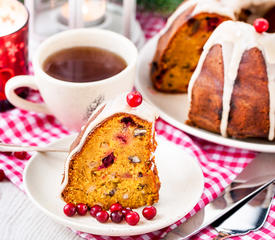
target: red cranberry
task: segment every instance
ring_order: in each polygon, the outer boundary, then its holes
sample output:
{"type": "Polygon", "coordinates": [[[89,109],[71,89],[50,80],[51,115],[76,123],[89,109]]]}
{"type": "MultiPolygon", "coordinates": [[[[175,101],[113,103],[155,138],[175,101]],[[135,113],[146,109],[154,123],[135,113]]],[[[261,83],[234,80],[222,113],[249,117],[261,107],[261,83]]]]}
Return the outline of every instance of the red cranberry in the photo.
{"type": "Polygon", "coordinates": [[[12,154],[12,152],[0,152],[7,156],[11,156],[12,154]]]}
{"type": "Polygon", "coordinates": [[[102,207],[98,205],[93,205],[95,206],[91,207],[90,211],[90,215],[93,217],[96,217],[96,214],[101,211],[102,211],[102,207]]]}
{"type": "Polygon", "coordinates": [[[153,206],[147,206],[149,207],[145,207],[142,212],[143,216],[147,219],[149,220],[153,219],[156,215],[157,211],[155,207],[153,206]]]}
{"type": "Polygon", "coordinates": [[[140,218],[138,213],[133,211],[131,212],[130,212],[126,215],[125,219],[128,224],[133,226],[137,224],[138,223],[140,218]]]}
{"type": "Polygon", "coordinates": [[[83,216],[87,213],[88,209],[87,205],[82,203],[80,203],[76,205],[76,209],[78,214],[82,216],[83,216]]]}
{"type": "Polygon", "coordinates": [[[27,152],[23,151],[21,152],[15,152],[14,155],[15,157],[22,160],[26,159],[27,155],[27,152]]]}
{"type": "Polygon", "coordinates": [[[121,123],[123,123],[127,126],[131,126],[129,125],[133,126],[136,125],[136,124],[132,118],[130,117],[125,117],[121,119],[121,123]]]}
{"type": "Polygon", "coordinates": [[[110,206],[110,210],[111,212],[118,211],[122,211],[123,208],[120,203],[115,203],[110,206]]]}
{"type": "Polygon", "coordinates": [[[104,211],[101,211],[96,214],[96,218],[99,222],[104,223],[108,221],[109,217],[109,216],[108,212],[103,210],[104,211]]]}
{"type": "Polygon", "coordinates": [[[127,94],[127,102],[130,107],[135,107],[139,106],[142,102],[142,96],[139,92],[135,91],[133,92],[131,92],[127,94]]]}
{"type": "Polygon", "coordinates": [[[254,22],[253,27],[254,25],[255,30],[259,33],[262,33],[268,30],[269,26],[269,22],[266,19],[262,18],[257,18],[254,22]]]}
{"type": "Polygon", "coordinates": [[[103,166],[106,168],[113,164],[114,162],[115,157],[113,153],[113,152],[107,156],[106,157],[102,159],[103,166]]]}
{"type": "Polygon", "coordinates": [[[126,216],[130,211],[131,213],[132,209],[127,207],[128,208],[123,208],[121,211],[124,216],[126,216]]]}
{"type": "Polygon", "coordinates": [[[218,26],[220,22],[219,18],[214,17],[212,18],[208,18],[207,21],[207,25],[208,31],[214,31],[217,26],[218,26]]]}
{"type": "Polygon", "coordinates": [[[127,142],[127,136],[126,136],[122,134],[119,134],[116,136],[118,140],[119,140],[124,144],[128,143],[127,142]]]}
{"type": "Polygon", "coordinates": [[[0,182],[4,180],[5,178],[5,174],[3,170],[1,168],[0,171],[0,182]]]}
{"type": "Polygon", "coordinates": [[[73,216],[74,214],[75,216],[76,211],[76,207],[73,203],[69,203],[65,205],[63,209],[63,210],[66,216],[67,215],[69,217],[73,216]]]}
{"type": "Polygon", "coordinates": [[[112,222],[117,223],[123,222],[122,221],[124,217],[124,216],[121,211],[115,211],[113,212],[112,212],[110,216],[112,221],[112,222]]]}

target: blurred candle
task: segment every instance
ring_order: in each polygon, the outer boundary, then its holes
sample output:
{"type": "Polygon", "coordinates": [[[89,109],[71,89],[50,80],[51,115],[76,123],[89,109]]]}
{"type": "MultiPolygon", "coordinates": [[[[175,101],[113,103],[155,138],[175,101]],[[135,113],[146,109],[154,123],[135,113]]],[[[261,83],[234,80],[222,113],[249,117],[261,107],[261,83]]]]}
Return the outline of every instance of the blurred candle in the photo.
{"type": "Polygon", "coordinates": [[[106,0],[69,0],[68,2],[64,4],[61,8],[61,21],[64,22],[72,28],[74,28],[86,26],[91,26],[96,25],[104,21],[106,10],[106,0]]]}
{"type": "Polygon", "coordinates": [[[134,20],[135,20],[136,12],[136,0],[124,0],[123,3],[123,33],[127,38],[131,39],[131,25],[134,20]]]}

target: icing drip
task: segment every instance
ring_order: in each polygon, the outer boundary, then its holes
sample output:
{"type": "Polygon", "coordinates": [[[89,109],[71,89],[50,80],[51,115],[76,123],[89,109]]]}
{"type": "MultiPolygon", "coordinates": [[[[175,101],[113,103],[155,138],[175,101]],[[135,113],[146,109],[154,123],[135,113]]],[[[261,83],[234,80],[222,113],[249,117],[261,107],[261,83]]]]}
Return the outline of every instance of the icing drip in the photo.
{"type": "MultiPolygon", "coordinates": [[[[275,34],[265,33],[259,35],[251,25],[241,22],[227,21],[218,26],[206,43],[196,69],[194,72],[189,84],[188,91],[188,99],[191,104],[192,98],[192,89],[196,80],[201,72],[204,61],[209,51],[214,45],[219,44],[222,46],[222,51],[224,66],[224,76],[223,99],[222,120],[221,118],[220,130],[222,135],[226,137],[227,133],[228,118],[230,111],[230,103],[235,81],[238,73],[240,62],[244,52],[256,46],[260,50],[261,50],[265,58],[267,71],[270,108],[269,117],[270,123],[269,136],[269,140],[273,140],[275,133],[275,48],[274,44],[275,40],[275,34]]],[[[190,110],[191,105],[190,103],[189,110],[190,110]]]]}
{"type": "Polygon", "coordinates": [[[269,112],[270,122],[269,137],[267,138],[271,141],[274,140],[275,134],[275,43],[274,45],[275,39],[275,34],[265,34],[264,38],[259,39],[261,45],[266,46],[263,53],[265,57],[266,61],[266,66],[268,78],[269,82],[268,83],[269,92],[270,100],[270,114],[269,112]]]}
{"type": "Polygon", "coordinates": [[[267,70],[268,78],[269,80],[268,85],[270,100],[270,110],[269,114],[270,126],[268,139],[271,141],[274,139],[275,125],[275,64],[267,64],[267,70]]]}
{"type": "Polygon", "coordinates": [[[222,51],[224,70],[224,80],[223,95],[223,99],[222,104],[223,102],[222,110],[223,108],[222,114],[220,127],[220,131],[223,136],[227,136],[227,132],[226,131],[228,122],[227,122],[229,114],[231,96],[233,91],[234,82],[236,77],[233,71],[231,72],[231,65],[233,65],[233,61],[232,55],[237,55],[235,50],[233,44],[229,43],[230,42],[226,42],[222,44],[222,51]],[[229,72],[233,73],[229,76],[229,72]]]}

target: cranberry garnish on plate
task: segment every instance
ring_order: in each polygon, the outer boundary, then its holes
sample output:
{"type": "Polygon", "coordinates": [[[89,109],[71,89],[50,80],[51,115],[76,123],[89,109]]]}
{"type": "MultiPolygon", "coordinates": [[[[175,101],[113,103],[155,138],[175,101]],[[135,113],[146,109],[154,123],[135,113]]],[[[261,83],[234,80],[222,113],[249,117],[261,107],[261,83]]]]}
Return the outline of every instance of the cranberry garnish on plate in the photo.
{"type": "Polygon", "coordinates": [[[5,178],[5,174],[3,170],[1,168],[0,171],[0,182],[4,180],[5,178]]]}
{"type": "Polygon", "coordinates": [[[110,215],[112,222],[117,223],[123,222],[122,221],[124,217],[124,216],[121,211],[115,211],[110,214],[110,215]]]}
{"type": "Polygon", "coordinates": [[[98,205],[93,205],[95,206],[91,207],[90,211],[90,215],[93,217],[96,217],[96,214],[101,211],[102,211],[102,207],[98,205]]]}
{"type": "Polygon", "coordinates": [[[258,18],[254,21],[253,25],[255,29],[258,33],[262,33],[267,31],[269,27],[269,23],[266,19],[262,18],[258,18]]]}
{"type": "Polygon", "coordinates": [[[143,216],[147,219],[149,220],[153,219],[156,215],[157,211],[155,207],[153,206],[148,206],[144,208],[142,212],[143,216]]]}
{"type": "Polygon", "coordinates": [[[75,216],[76,211],[76,207],[73,203],[69,203],[65,205],[63,209],[63,210],[66,216],[67,215],[69,217],[73,216],[74,214],[75,216]]]}
{"type": "Polygon", "coordinates": [[[15,157],[21,160],[22,160],[26,159],[27,155],[27,152],[23,151],[21,152],[15,152],[14,155],[15,157]]]}
{"type": "Polygon", "coordinates": [[[139,106],[142,102],[142,95],[137,91],[133,91],[135,92],[131,92],[127,94],[127,102],[130,107],[135,107],[139,106]]]}
{"type": "Polygon", "coordinates": [[[132,209],[128,207],[127,208],[123,208],[121,211],[124,216],[126,216],[130,211],[131,213],[132,209]]]}
{"type": "Polygon", "coordinates": [[[82,216],[83,216],[87,213],[88,209],[87,205],[82,203],[80,203],[76,205],[76,209],[78,214],[82,216]]]}
{"type": "Polygon", "coordinates": [[[138,223],[140,218],[138,213],[133,211],[129,212],[126,216],[125,219],[128,224],[133,226],[137,224],[138,223]]]}
{"type": "Polygon", "coordinates": [[[104,223],[108,221],[109,217],[109,216],[108,212],[103,210],[104,211],[101,211],[97,212],[96,217],[97,221],[102,222],[100,223],[104,223]]]}
{"type": "Polygon", "coordinates": [[[0,152],[3,154],[7,156],[11,156],[12,154],[12,152],[0,152]]]}
{"type": "Polygon", "coordinates": [[[111,212],[118,211],[122,211],[123,208],[120,203],[115,203],[110,206],[110,210],[111,212]]]}

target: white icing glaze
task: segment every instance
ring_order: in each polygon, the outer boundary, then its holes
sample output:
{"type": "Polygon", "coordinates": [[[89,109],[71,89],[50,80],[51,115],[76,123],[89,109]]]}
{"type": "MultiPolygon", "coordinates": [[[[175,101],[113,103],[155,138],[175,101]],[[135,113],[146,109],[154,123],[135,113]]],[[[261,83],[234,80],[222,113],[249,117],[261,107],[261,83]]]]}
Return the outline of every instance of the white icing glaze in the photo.
{"type": "Polygon", "coordinates": [[[66,186],[68,182],[68,176],[69,164],[74,154],[75,154],[81,150],[89,133],[93,131],[95,127],[97,127],[101,122],[115,114],[120,113],[126,113],[137,116],[142,119],[152,123],[152,136],[154,133],[155,125],[155,121],[158,117],[158,115],[155,108],[144,100],[142,102],[138,107],[133,108],[128,105],[126,99],[127,93],[125,93],[120,95],[113,100],[107,102],[97,107],[97,108],[90,117],[88,121],[96,115],[98,111],[104,104],[105,106],[102,112],[98,114],[98,116],[92,121],[90,123],[87,127],[83,135],[80,140],[79,144],[71,151],[66,160],[64,172],[64,180],[61,186],[60,192],[62,192],[66,186]]]}
{"type": "Polygon", "coordinates": [[[226,21],[219,25],[209,38],[205,45],[196,69],[193,74],[188,87],[188,98],[190,103],[192,99],[192,89],[196,80],[201,72],[203,64],[208,53],[212,46],[219,44],[222,46],[222,51],[224,66],[224,77],[223,100],[223,108],[220,129],[222,135],[226,137],[227,133],[228,118],[230,110],[230,105],[231,97],[240,62],[244,52],[245,51],[255,47],[262,51],[265,58],[267,70],[270,105],[270,112],[269,116],[270,120],[269,140],[274,140],[275,122],[275,52],[271,49],[275,50],[274,44],[275,40],[275,34],[265,33],[260,34],[256,32],[253,26],[249,24],[241,22],[226,21]]]}

